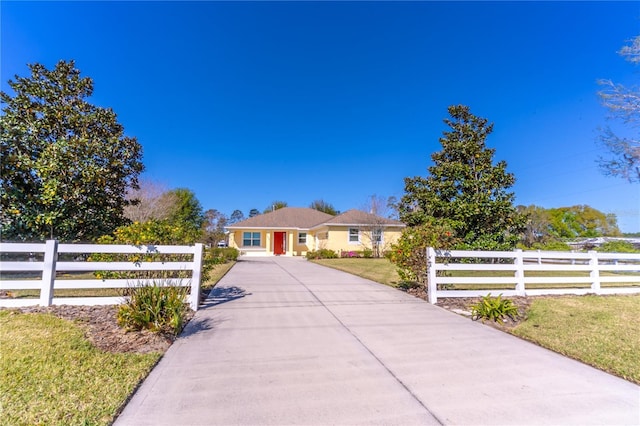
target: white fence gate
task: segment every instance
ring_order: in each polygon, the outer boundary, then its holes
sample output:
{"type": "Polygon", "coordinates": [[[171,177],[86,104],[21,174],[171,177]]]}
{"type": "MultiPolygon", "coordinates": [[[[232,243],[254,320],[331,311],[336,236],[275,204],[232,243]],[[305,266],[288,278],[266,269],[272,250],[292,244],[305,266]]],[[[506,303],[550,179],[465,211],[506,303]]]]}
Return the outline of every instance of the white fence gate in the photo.
{"type": "Polygon", "coordinates": [[[427,248],[428,273],[427,284],[428,301],[435,304],[439,297],[473,297],[484,296],[490,293],[500,293],[506,296],[550,295],[555,294],[621,294],[640,293],[640,254],[622,253],[601,253],[594,251],[583,253],[540,251],[481,251],[439,250],[427,248]]]}
{"type": "Polygon", "coordinates": [[[45,243],[0,243],[0,251],[2,258],[0,262],[0,270],[5,277],[0,281],[0,291],[36,289],[40,291],[40,298],[0,298],[0,307],[13,307],[39,305],[44,306],[67,304],[72,305],[93,305],[118,304],[124,301],[124,297],[54,297],[54,289],[82,289],[127,288],[132,286],[132,279],[64,279],[56,276],[61,272],[130,271],[192,271],[185,285],[182,279],[168,279],[166,284],[191,287],[188,301],[193,311],[198,309],[203,253],[202,243],[191,246],[152,245],[144,246],[123,245],[59,244],[54,240],[50,240],[45,243]],[[164,255],[183,254],[192,255],[192,260],[176,262],[168,261],[138,262],[106,261],[86,261],[86,256],[92,254],[137,254],[141,255],[156,254],[164,255]],[[41,276],[29,279],[21,278],[19,273],[34,272],[41,276]],[[14,256],[21,253],[27,259],[18,261],[6,260],[11,258],[10,252],[14,256]],[[61,253],[74,261],[57,261],[61,253]]]}

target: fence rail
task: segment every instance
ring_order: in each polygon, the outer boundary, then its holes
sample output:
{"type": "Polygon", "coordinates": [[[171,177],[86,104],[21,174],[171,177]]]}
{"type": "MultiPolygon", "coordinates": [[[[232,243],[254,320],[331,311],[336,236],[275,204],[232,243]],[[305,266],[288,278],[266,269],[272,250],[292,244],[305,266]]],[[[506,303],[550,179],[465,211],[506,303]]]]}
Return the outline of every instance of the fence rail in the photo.
{"type": "Polygon", "coordinates": [[[640,254],[622,253],[599,253],[595,251],[584,253],[537,251],[469,251],[455,250],[447,251],[427,248],[428,271],[427,276],[427,290],[429,303],[436,303],[439,297],[476,297],[498,292],[506,296],[551,295],[566,294],[621,294],[640,293],[640,254]]]}
{"type": "Polygon", "coordinates": [[[0,290],[40,290],[40,298],[0,298],[0,307],[13,307],[39,305],[48,306],[55,304],[86,305],[118,304],[124,301],[124,297],[54,297],[54,290],[65,289],[111,289],[126,288],[136,284],[136,279],[64,279],[56,276],[61,272],[132,271],[192,271],[186,285],[182,279],[174,278],[163,280],[163,285],[190,286],[188,301],[193,311],[198,309],[203,253],[202,243],[190,246],[152,245],[135,246],[131,245],[59,244],[54,240],[49,240],[44,243],[0,243],[0,254],[3,259],[10,259],[18,254],[28,254],[28,259],[19,261],[7,260],[0,261],[0,270],[4,275],[28,272],[40,272],[38,279],[14,279],[15,277],[0,280],[0,290]],[[87,256],[93,254],[188,255],[192,255],[192,261],[142,261],[134,262],[112,261],[86,261],[87,256]],[[60,260],[60,253],[74,260],[60,260]]]}

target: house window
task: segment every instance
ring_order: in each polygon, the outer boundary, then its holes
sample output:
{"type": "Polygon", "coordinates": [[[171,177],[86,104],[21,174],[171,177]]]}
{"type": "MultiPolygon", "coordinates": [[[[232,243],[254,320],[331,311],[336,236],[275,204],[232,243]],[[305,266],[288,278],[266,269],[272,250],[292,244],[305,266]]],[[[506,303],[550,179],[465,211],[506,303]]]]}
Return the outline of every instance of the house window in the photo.
{"type": "Polygon", "coordinates": [[[349,228],[349,242],[352,243],[358,243],[359,241],[359,229],[357,228],[349,228]]]}
{"type": "Polygon", "coordinates": [[[300,232],[299,234],[298,232],[298,244],[305,245],[307,241],[307,233],[300,232]]]}
{"type": "Polygon", "coordinates": [[[243,246],[246,247],[259,247],[261,246],[260,241],[260,236],[261,236],[260,232],[244,232],[243,235],[243,246]]]}
{"type": "Polygon", "coordinates": [[[374,229],[372,232],[372,242],[377,243],[382,243],[383,235],[382,229],[374,229]]]}

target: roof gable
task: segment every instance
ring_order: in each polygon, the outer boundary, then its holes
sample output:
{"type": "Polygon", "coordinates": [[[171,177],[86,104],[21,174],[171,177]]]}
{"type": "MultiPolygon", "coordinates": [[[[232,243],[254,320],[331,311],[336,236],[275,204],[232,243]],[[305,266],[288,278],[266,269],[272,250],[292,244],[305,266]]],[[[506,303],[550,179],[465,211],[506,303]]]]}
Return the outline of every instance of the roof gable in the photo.
{"type": "Polygon", "coordinates": [[[327,221],[335,216],[309,208],[305,208],[285,207],[271,212],[255,216],[227,227],[228,229],[241,228],[287,228],[308,229],[327,221]]]}

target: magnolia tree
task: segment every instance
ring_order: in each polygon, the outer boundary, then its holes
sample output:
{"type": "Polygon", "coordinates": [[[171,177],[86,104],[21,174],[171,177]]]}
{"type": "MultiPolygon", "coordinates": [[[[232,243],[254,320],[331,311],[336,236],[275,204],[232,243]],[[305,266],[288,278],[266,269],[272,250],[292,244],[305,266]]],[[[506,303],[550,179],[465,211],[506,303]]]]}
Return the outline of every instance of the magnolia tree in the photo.
{"type": "Polygon", "coordinates": [[[126,197],[128,188],[137,188],[139,175],[143,170],[141,146],[135,138],[127,137],[113,110],[92,105],[87,100],[93,93],[93,80],[81,76],[73,61],[59,61],[52,71],[39,64],[28,65],[32,75],[8,81],[14,95],[0,92],[4,112],[0,119],[0,230],[3,240],[39,240],[55,238],[65,241],[91,240],[108,233],[127,222],[123,210],[129,203],[126,197]]]}
{"type": "Polygon", "coordinates": [[[507,165],[505,161],[493,162],[495,149],[487,148],[486,139],[494,127],[485,119],[472,114],[467,106],[459,105],[448,107],[450,118],[443,121],[451,128],[440,139],[443,149],[432,154],[433,165],[428,168],[429,174],[425,177],[405,178],[405,193],[398,204],[400,219],[410,227],[417,226],[436,221],[446,220],[453,229],[455,236],[461,239],[460,248],[488,250],[502,250],[514,248],[524,225],[526,217],[517,211],[513,203],[515,195],[508,190],[515,182],[514,175],[506,171],[507,165]]]}

